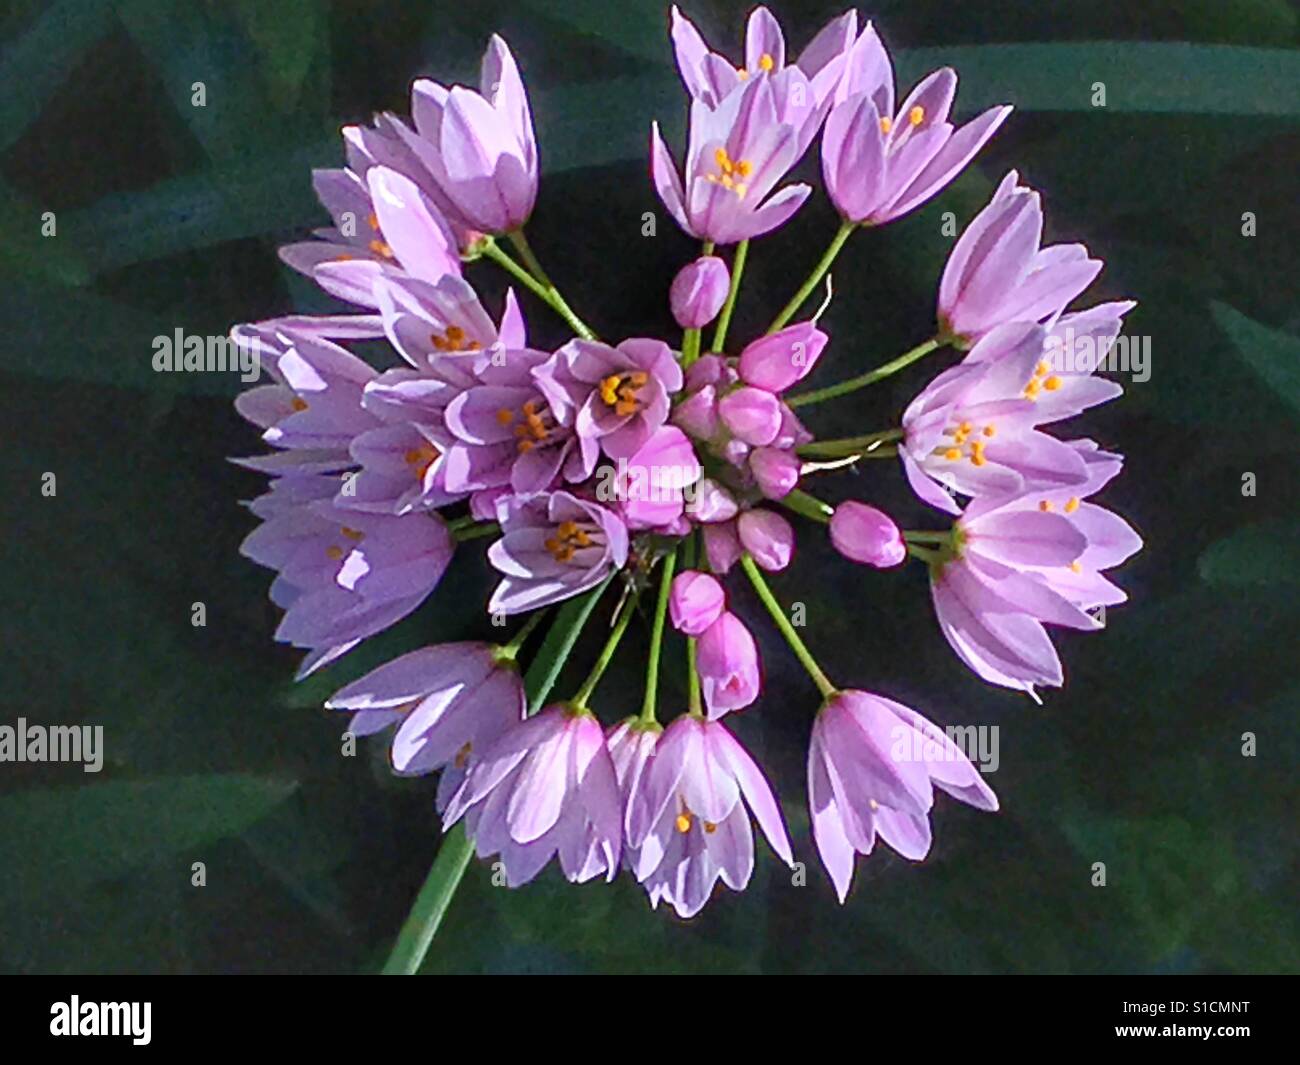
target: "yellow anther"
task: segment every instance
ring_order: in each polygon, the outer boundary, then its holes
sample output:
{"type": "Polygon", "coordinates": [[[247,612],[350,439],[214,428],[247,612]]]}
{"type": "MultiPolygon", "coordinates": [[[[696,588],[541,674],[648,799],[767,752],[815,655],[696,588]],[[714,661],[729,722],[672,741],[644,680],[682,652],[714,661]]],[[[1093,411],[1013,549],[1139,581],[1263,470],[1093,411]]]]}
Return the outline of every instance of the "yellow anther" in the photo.
{"type": "Polygon", "coordinates": [[[333,561],[337,561],[342,558],[343,554],[342,549],[335,545],[331,545],[326,550],[326,554],[329,559],[333,561]]]}
{"type": "Polygon", "coordinates": [[[893,123],[891,118],[887,116],[880,118],[880,129],[883,134],[888,134],[891,132],[893,123]]]}
{"type": "Polygon", "coordinates": [[[775,63],[774,59],[770,54],[764,53],[760,58],[758,64],[761,70],[765,72],[769,72],[774,69],[775,63]]]}
{"type": "Polygon", "coordinates": [[[365,534],[361,531],[347,526],[341,526],[340,531],[343,536],[354,541],[359,542],[364,539],[365,534]]]}
{"type": "Polygon", "coordinates": [[[734,166],[725,148],[719,147],[714,154],[715,161],[719,169],[725,174],[730,174],[733,170],[734,166]]]}
{"type": "Polygon", "coordinates": [[[741,177],[747,177],[752,173],[753,167],[752,163],[747,160],[741,160],[735,164],[735,172],[741,177]]]}
{"type": "Polygon", "coordinates": [[[996,427],[991,424],[985,426],[982,431],[985,437],[993,437],[996,432],[996,427]]]}
{"type": "Polygon", "coordinates": [[[1045,360],[1038,363],[1034,371],[1034,377],[1042,377],[1049,373],[1051,368],[1049,363],[1045,360]]]}
{"type": "Polygon", "coordinates": [[[1028,398],[1032,399],[1036,398],[1040,390],[1040,382],[1036,379],[1031,379],[1026,386],[1024,390],[1024,395],[1028,398]]]}
{"type": "Polygon", "coordinates": [[[496,414],[496,418],[499,424],[504,425],[510,424],[513,420],[514,416],[513,412],[505,408],[500,408],[496,414]]]}
{"type": "Polygon", "coordinates": [[[1070,570],[1076,574],[1080,574],[1082,572],[1082,568],[1081,563],[1076,560],[1070,564],[1070,570]]]}
{"type": "Polygon", "coordinates": [[[309,406],[307,402],[299,397],[295,396],[291,402],[291,407],[294,412],[301,412],[307,410],[309,406]]]}
{"type": "Polygon", "coordinates": [[[617,402],[618,396],[618,387],[621,382],[618,375],[611,375],[601,380],[600,385],[600,392],[602,400],[608,405],[613,405],[617,402]]]}
{"type": "Polygon", "coordinates": [[[1043,387],[1049,391],[1053,391],[1058,390],[1062,383],[1061,380],[1058,376],[1053,375],[1046,378],[1043,382],[1043,387]]]}
{"type": "Polygon", "coordinates": [[[944,453],[944,458],[953,462],[961,457],[961,452],[958,448],[955,447],[947,449],[944,453]]]}
{"type": "Polygon", "coordinates": [[[377,238],[371,240],[368,245],[369,250],[375,254],[388,259],[394,259],[394,254],[390,246],[383,240],[377,238]]]}
{"type": "Polygon", "coordinates": [[[373,212],[368,215],[368,224],[372,230],[379,231],[379,221],[377,215],[373,212]]]}
{"type": "Polygon", "coordinates": [[[675,822],[676,830],[683,835],[689,832],[692,824],[692,818],[689,813],[683,812],[676,817],[675,822]]]}
{"type": "Polygon", "coordinates": [[[717,824],[712,822],[705,821],[703,823],[705,832],[712,835],[717,829],[717,824]]]}
{"type": "Polygon", "coordinates": [[[1039,510],[1043,512],[1051,512],[1053,509],[1053,505],[1050,500],[1044,499],[1039,502],[1039,510]]]}
{"type": "Polygon", "coordinates": [[[466,742],[459,750],[456,755],[454,761],[455,768],[460,769],[464,769],[468,761],[469,756],[472,751],[472,742],[466,742]]]}
{"type": "Polygon", "coordinates": [[[972,431],[973,427],[969,421],[963,421],[958,427],[958,431],[967,435],[972,431]]]}
{"type": "Polygon", "coordinates": [[[909,110],[908,119],[909,123],[914,127],[921,124],[925,116],[925,112],[923,107],[918,105],[913,107],[909,110]]]}
{"type": "Polygon", "coordinates": [[[743,68],[739,68],[737,72],[739,79],[743,81],[748,79],[749,75],[749,71],[743,68]]]}
{"type": "MultiPolygon", "coordinates": [[[[592,542],[589,533],[574,521],[565,521],[555,528],[555,536],[545,540],[544,545],[553,558],[561,562],[567,562],[572,558],[577,549],[589,547],[592,542]]],[[[521,443],[521,450],[526,450],[521,443]]]]}
{"type": "Polygon", "coordinates": [[[413,472],[422,479],[430,467],[440,456],[440,451],[430,443],[424,441],[419,447],[408,450],[404,455],[404,461],[413,468],[413,472]]]}
{"type": "Polygon", "coordinates": [[[1078,497],[1073,497],[1067,501],[1064,507],[1065,513],[1074,513],[1079,508],[1080,500],[1078,497]]]}

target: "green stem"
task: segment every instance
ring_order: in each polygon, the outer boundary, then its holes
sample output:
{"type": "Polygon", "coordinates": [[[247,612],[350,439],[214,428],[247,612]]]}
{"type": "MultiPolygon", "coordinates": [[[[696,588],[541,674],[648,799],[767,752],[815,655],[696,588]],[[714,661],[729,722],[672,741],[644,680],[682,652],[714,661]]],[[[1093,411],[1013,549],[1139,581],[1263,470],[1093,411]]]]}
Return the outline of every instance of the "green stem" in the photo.
{"type": "Polygon", "coordinates": [[[920,543],[945,543],[951,539],[951,532],[904,530],[902,534],[905,540],[920,543]]]}
{"type": "Polygon", "coordinates": [[[825,275],[852,233],[859,227],[854,223],[845,221],[841,225],[823,256],[807,279],[766,330],[768,335],[780,329],[798,312],[813,290],[825,275]]]}
{"type": "MultiPolygon", "coordinates": [[[[382,971],[386,974],[415,974],[419,969],[473,855],[473,846],[460,823],[445,835],[434,862],[382,971]]],[[[613,579],[612,575],[582,598],[572,600],[560,610],[542,646],[525,675],[525,688],[529,695],[529,714],[536,713],[544,703],[601,594],[613,579]]]]}
{"type": "Polygon", "coordinates": [[[549,305],[554,306],[549,291],[526,270],[517,263],[499,246],[493,242],[486,242],[483,247],[482,255],[496,263],[503,268],[545,302],[549,305]]]}
{"type": "Polygon", "coordinates": [[[781,504],[791,511],[822,523],[828,523],[835,509],[821,500],[800,489],[794,489],[780,500],[781,504]]]}
{"type": "Polygon", "coordinates": [[[936,337],[927,340],[895,359],[873,370],[835,385],[790,397],[786,401],[789,406],[796,407],[818,402],[853,392],[892,375],[941,346],[941,340],[936,337]]]}
{"type": "MultiPolygon", "coordinates": [[[[699,717],[703,715],[703,706],[701,684],[697,668],[697,642],[695,637],[687,637],[688,690],[689,694],[688,709],[692,716],[699,717]]],[[[693,533],[687,536],[683,551],[685,569],[694,569],[696,565],[698,533],[693,533]]]]}
{"type": "Polygon", "coordinates": [[[677,552],[674,548],[663,560],[660,586],[652,628],[641,720],[647,724],[656,722],[657,692],[662,644],[671,586],[675,568],[677,552]]]}
{"type": "Polygon", "coordinates": [[[697,328],[689,328],[683,331],[682,352],[682,368],[688,368],[698,359],[701,345],[701,330],[697,328]]]}
{"type": "Polygon", "coordinates": [[[399,934],[395,945],[381,972],[386,975],[413,975],[417,973],[473,855],[474,845],[465,832],[463,824],[457,824],[443,839],[434,862],[399,934]]]}
{"type": "Polygon", "coordinates": [[[785,614],[751,556],[746,553],[741,558],[741,564],[760,598],[787,642],[823,696],[828,698],[836,693],[836,689],[823,672],[785,614]]]}
{"type": "Polygon", "coordinates": [[[624,604],[602,651],[583,685],[570,701],[575,707],[586,709],[587,703],[612,659],[633,615],[636,599],[630,596],[624,604]]]}
{"type": "Polygon", "coordinates": [[[497,653],[498,658],[512,660],[516,659],[520,650],[527,639],[546,615],[547,610],[543,609],[534,612],[525,622],[508,643],[501,647],[497,653]]]}
{"type": "Polygon", "coordinates": [[[901,439],[904,435],[903,429],[890,429],[860,436],[819,441],[799,446],[796,450],[801,457],[822,458],[834,458],[845,457],[872,449],[872,445],[877,445],[901,439]]]}
{"type": "Polygon", "coordinates": [[[909,542],[907,545],[908,554],[930,565],[935,565],[941,561],[941,556],[939,552],[917,546],[909,542]]]}
{"type": "Polygon", "coordinates": [[[500,531],[500,525],[496,522],[488,522],[463,526],[452,531],[453,538],[458,542],[462,542],[486,536],[494,535],[500,531]]]}
{"type": "Polygon", "coordinates": [[[508,236],[534,278],[542,284],[549,295],[548,299],[554,308],[566,321],[578,336],[588,340],[595,340],[595,334],[572,310],[543,268],[532,250],[522,229],[509,232],[508,236]]]}
{"type": "Polygon", "coordinates": [[[713,353],[718,354],[722,352],[744,269],[748,251],[749,241],[745,240],[737,244],[731,267],[729,292],[720,315],[711,347],[713,353]]]}

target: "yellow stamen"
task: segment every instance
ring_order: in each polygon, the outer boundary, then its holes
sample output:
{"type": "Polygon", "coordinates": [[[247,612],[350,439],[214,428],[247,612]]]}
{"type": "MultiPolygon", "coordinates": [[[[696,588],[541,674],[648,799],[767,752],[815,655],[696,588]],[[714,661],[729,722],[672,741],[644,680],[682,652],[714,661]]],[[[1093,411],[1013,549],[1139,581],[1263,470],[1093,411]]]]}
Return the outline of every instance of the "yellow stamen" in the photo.
{"type": "Polygon", "coordinates": [[[944,453],[944,458],[953,462],[961,457],[961,452],[957,447],[947,449],[944,453]]]}
{"type": "Polygon", "coordinates": [[[705,821],[704,826],[705,832],[709,834],[716,832],[718,826],[714,823],[705,821]]]}
{"type": "Polygon", "coordinates": [[[369,250],[383,258],[394,259],[394,254],[390,246],[384,241],[377,238],[370,241],[368,245],[369,250]]]}
{"type": "Polygon", "coordinates": [[[775,63],[774,59],[770,54],[764,53],[760,58],[758,64],[761,70],[765,72],[769,72],[774,69],[775,63]]]}
{"type": "Polygon", "coordinates": [[[986,437],[993,437],[996,432],[996,427],[991,424],[985,426],[983,429],[983,435],[986,437]]]}
{"type": "Polygon", "coordinates": [[[1024,390],[1024,395],[1028,398],[1032,399],[1036,398],[1040,390],[1040,385],[1038,379],[1031,379],[1026,386],[1024,390]]]}
{"type": "Polygon", "coordinates": [[[458,769],[464,769],[472,750],[472,743],[467,741],[457,753],[454,760],[454,766],[458,769]]]}
{"type": "Polygon", "coordinates": [[[1064,509],[1066,513],[1074,513],[1079,508],[1080,502],[1079,498],[1073,497],[1065,504],[1064,509]]]}
{"type": "Polygon", "coordinates": [[[682,834],[688,833],[692,824],[692,818],[690,814],[685,812],[678,815],[675,821],[675,826],[678,832],[682,834]]]}
{"type": "Polygon", "coordinates": [[[378,231],[379,229],[379,221],[377,215],[373,212],[368,215],[367,221],[371,229],[378,231]]]}
{"type": "Polygon", "coordinates": [[[352,540],[359,542],[364,539],[365,533],[350,527],[343,526],[339,528],[342,535],[352,540]]]}
{"type": "Polygon", "coordinates": [[[908,121],[914,127],[920,125],[924,119],[925,115],[924,108],[918,105],[911,108],[908,115],[908,121]]]}
{"type": "Polygon", "coordinates": [[[299,397],[295,396],[291,403],[292,411],[299,412],[307,410],[309,406],[308,403],[299,397]]]}
{"type": "Polygon", "coordinates": [[[337,561],[342,558],[343,554],[342,549],[335,545],[331,545],[326,550],[326,554],[329,559],[333,561],[337,561]]]}
{"type": "Polygon", "coordinates": [[[1075,561],[1071,563],[1069,568],[1076,574],[1082,573],[1082,567],[1079,561],[1075,561]]]}
{"type": "Polygon", "coordinates": [[[1042,499],[1039,504],[1039,510],[1043,512],[1051,512],[1053,509],[1053,505],[1048,499],[1042,499]]]}
{"type": "Polygon", "coordinates": [[[1049,373],[1050,369],[1050,364],[1046,361],[1040,361],[1037,365],[1034,372],[1034,377],[1042,377],[1049,373]]]}
{"type": "Polygon", "coordinates": [[[1061,385],[1061,379],[1057,376],[1053,375],[1045,379],[1042,386],[1049,391],[1056,391],[1061,385]]]}
{"type": "Polygon", "coordinates": [[[891,132],[893,123],[890,117],[887,116],[880,119],[880,128],[882,133],[887,134],[891,132]]]}
{"type": "Polygon", "coordinates": [[[511,423],[514,417],[513,412],[505,408],[500,408],[496,414],[496,418],[499,424],[503,425],[507,425],[511,423]]]}

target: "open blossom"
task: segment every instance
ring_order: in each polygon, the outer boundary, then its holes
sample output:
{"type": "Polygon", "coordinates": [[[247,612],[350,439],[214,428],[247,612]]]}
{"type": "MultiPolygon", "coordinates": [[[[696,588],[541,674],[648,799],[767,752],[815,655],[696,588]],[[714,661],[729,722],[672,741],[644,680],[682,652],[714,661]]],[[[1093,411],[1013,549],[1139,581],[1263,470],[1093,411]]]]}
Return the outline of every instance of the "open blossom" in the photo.
{"type": "Polygon", "coordinates": [[[920,82],[896,109],[893,65],[873,26],[868,25],[849,53],[838,101],[827,120],[822,145],[822,171],[829,196],[842,217],[853,223],[879,225],[901,217],[932,198],[959,174],[1009,115],[1010,106],[991,108],[958,129],[948,121],[957,86],[957,74],[949,68],[938,69],[920,82]]]}
{"type": "MultiPolygon", "coordinates": [[[[620,510],[629,528],[637,530],[675,528],[684,516],[687,497],[701,477],[702,467],[691,443],[680,429],[666,425],[656,430],[630,458],[620,459],[612,480],[614,497],[620,502],[620,510]]],[[[604,485],[597,488],[598,498],[604,498],[604,485]]]]}
{"type": "Polygon", "coordinates": [[[528,219],[535,203],[538,183],[538,154],[528,97],[513,56],[505,41],[494,34],[482,60],[480,92],[461,86],[448,87],[428,79],[417,80],[412,88],[413,133],[399,125],[396,130],[439,188],[453,223],[482,233],[499,234],[521,227],[528,219]]]}
{"type": "Polygon", "coordinates": [[[746,27],[744,65],[736,67],[722,55],[711,51],[696,27],[674,5],[671,18],[671,33],[679,71],[692,98],[716,108],[739,83],[768,75],[779,87],[780,95],[801,108],[800,143],[805,147],[815,134],[831,98],[840,85],[848,53],[856,35],[857,15],[853,10],[827,24],[806,47],[794,64],[786,64],[786,41],[779,23],[766,7],[759,6],[751,14],[746,27]]]}
{"type": "Polygon", "coordinates": [[[664,732],[629,798],[627,813],[627,845],[636,852],[634,875],[648,892],[653,906],[664,900],[684,919],[696,915],[706,903],[719,879],[735,892],[745,889],[753,871],[754,853],[751,813],[777,855],[789,865],[793,859],[780,808],[762,772],[725,725],[682,714],[664,732]]]}
{"type": "Polygon", "coordinates": [[[997,326],[1012,322],[1040,322],[1053,319],[1096,278],[1103,265],[1080,244],[1040,246],[1043,220],[1039,194],[1020,185],[1014,169],[1005,176],[988,204],[971,222],[954,246],[942,275],[938,302],[939,332],[955,337],[968,347],[997,326]]]}
{"type": "Polygon", "coordinates": [[[377,306],[372,287],[377,278],[409,276],[432,284],[447,275],[460,277],[461,267],[456,238],[440,209],[410,177],[384,166],[373,166],[362,176],[350,169],[316,170],[312,179],[318,197],[334,219],[334,227],[316,231],[317,240],[290,244],[280,248],[280,257],[286,264],[313,278],[327,291],[345,301],[372,309],[377,306]]]}
{"type": "MultiPolygon", "coordinates": [[[[267,519],[242,542],[241,554],[279,573],[272,598],[286,610],[275,639],[310,650],[299,671],[301,677],[340,656],[364,638],[390,626],[416,608],[438,584],[454,552],[454,544],[444,522],[436,515],[413,514],[396,516],[339,510],[329,498],[310,498],[310,492],[290,505],[265,511],[267,519]]],[[[335,486],[327,481],[313,490],[332,495],[335,486]]]]}
{"type": "Polygon", "coordinates": [[[531,880],[555,856],[569,881],[582,883],[603,874],[611,881],[618,872],[622,843],[622,802],[617,780],[600,722],[588,711],[557,704],[510,728],[484,751],[445,810],[444,823],[447,828],[463,817],[480,859],[499,855],[509,886],[516,887],[531,880]]]}
{"type": "Polygon", "coordinates": [[[712,721],[730,711],[742,709],[756,701],[762,689],[761,667],[757,647],[748,629],[740,619],[724,609],[699,636],[697,647],[697,665],[703,697],[712,721]]]}
{"type": "Polygon", "coordinates": [[[980,341],[969,360],[940,374],[910,403],[902,418],[905,435],[898,452],[911,486],[923,500],[952,514],[960,509],[940,485],[972,497],[1007,495],[1038,487],[1058,487],[1082,484],[1086,478],[1085,465],[1076,450],[1037,428],[1063,416],[1059,409],[1037,407],[1037,398],[1060,390],[1064,382],[1044,357],[1045,329],[1032,323],[1018,323],[997,328],[980,341]]]}
{"type": "Polygon", "coordinates": [[[931,843],[930,814],[936,788],[978,809],[997,811],[999,802],[976,768],[943,731],[909,707],[870,693],[850,690],[833,694],[821,709],[814,724],[808,760],[809,812],[817,849],[843,903],[850,887],[856,854],[870,855],[877,835],[902,856],[917,861],[927,856],[931,843]]]}
{"type": "Polygon", "coordinates": [[[395,725],[390,755],[394,770],[401,775],[418,775],[445,770],[439,784],[438,806],[441,811],[464,778],[471,761],[514,724],[525,718],[525,695],[522,681],[512,660],[502,659],[494,646],[476,641],[428,646],[393,659],[338,691],[325,703],[328,708],[352,712],[349,731],[356,735],[369,735],[395,725]]]}
{"type": "Polygon", "coordinates": [[[682,368],[665,342],[641,338],[625,340],[615,348],[600,342],[574,339],[533,372],[537,383],[554,410],[560,411],[582,439],[598,443],[611,458],[626,458],[637,452],[668,419],[671,395],[681,390],[683,379],[682,368]]]}
{"type": "Polygon", "coordinates": [[[1086,464],[1089,479],[1078,487],[1037,490],[1002,500],[973,500],[954,529],[954,557],[941,559],[931,567],[931,593],[941,630],[962,661],[987,682],[1035,694],[1036,686],[1060,686],[1065,680],[1061,662],[1043,625],[1058,625],[1087,632],[1103,627],[1087,610],[1124,601],[1126,595],[1099,572],[1119,564],[1141,548],[1141,537],[1118,515],[1084,500],[1119,472],[1120,458],[1100,451],[1090,440],[1070,443],[1086,464]]]}
{"type": "Polygon", "coordinates": [[[503,502],[501,510],[502,537],[488,549],[488,560],[503,576],[489,603],[489,613],[517,614],[571,597],[599,584],[611,571],[626,564],[628,551],[627,527],[618,516],[606,508],[563,491],[549,492],[523,503],[503,502]]]}
{"type": "Polygon", "coordinates": [[[724,246],[763,235],[787,221],[811,193],[806,184],[789,185],[772,195],[773,189],[799,157],[803,118],[784,115],[774,82],[761,76],[736,87],[714,108],[699,100],[692,102],[688,147],[684,175],[680,175],[656,123],[652,133],[652,172],[658,195],[674,219],[689,235],[724,246]]]}

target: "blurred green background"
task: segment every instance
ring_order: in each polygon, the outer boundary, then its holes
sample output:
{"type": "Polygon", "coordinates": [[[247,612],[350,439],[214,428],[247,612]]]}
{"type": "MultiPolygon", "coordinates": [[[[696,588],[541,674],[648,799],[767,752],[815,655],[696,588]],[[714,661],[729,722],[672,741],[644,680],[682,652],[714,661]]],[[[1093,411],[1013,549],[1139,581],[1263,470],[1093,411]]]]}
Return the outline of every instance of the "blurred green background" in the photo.
{"type": "MultiPolygon", "coordinates": [[[[75,766],[0,765],[0,971],[352,971],[378,968],[438,848],[432,782],[391,779],[378,742],[340,758],[341,721],[319,708],[329,691],[384,658],[431,640],[492,632],[479,610],[492,579],[475,541],[425,608],[324,675],[293,686],[294,652],[274,644],[267,575],[237,555],[260,479],[224,461],[259,447],[232,409],[233,374],[154,374],[152,338],[174,332],[223,335],[231,323],[332,304],[277,261],[275,247],[325,221],[310,192],[309,168],[340,163],[339,126],[384,108],[402,111],[414,75],[473,82],[488,34],[499,29],[513,45],[532,94],[544,169],[531,241],[574,306],[605,335],[671,334],[667,282],[695,249],[661,210],[647,177],[648,126],[657,117],[680,146],[685,108],[666,37],[667,5],[628,1],[219,0],[8,0],[0,9],[0,411],[6,431],[1,663],[3,720],[104,726],[107,763],[96,777],[75,766]],[[658,236],[640,236],[644,211],[658,213],[658,236]],[[192,862],[206,863],[207,887],[190,886],[192,862]],[[56,212],[57,237],[40,235],[43,211],[56,212]],[[193,81],[207,85],[207,107],[190,106],[193,81]],[[44,472],[57,473],[57,497],[40,495],[44,472]]],[[[1059,635],[1069,683],[1038,708],[967,673],[936,631],[921,569],[877,574],[842,562],[807,528],[795,566],[773,582],[783,600],[807,603],[807,637],[833,678],[891,694],[942,723],[1000,725],[999,816],[939,800],[931,859],[913,866],[884,849],[862,862],[847,906],[838,906],[807,836],[803,757],[816,694],[737,584],[736,608],[762,631],[768,695],[735,725],[773,777],[809,876],[800,888],[763,847],[749,891],[721,894],[691,924],[651,910],[631,881],[571,887],[552,871],[516,893],[492,887],[486,867],[472,865],[425,966],[432,972],[1247,972],[1297,969],[1297,497],[1294,456],[1300,419],[1300,307],[1296,304],[1300,82],[1296,7],[1281,0],[974,2],[888,0],[871,9],[907,83],[943,62],[959,68],[959,113],[1010,100],[1018,110],[970,172],[911,219],[855,238],[836,267],[831,350],[815,380],[826,384],[881,362],[929,335],[948,210],[964,225],[1009,166],[1045,193],[1051,239],[1084,241],[1109,264],[1087,299],[1136,297],[1128,332],[1151,337],[1152,378],[1076,425],[1129,461],[1104,498],[1142,531],[1148,547],[1117,576],[1132,597],[1096,636],[1059,635]],[[1106,862],[1108,886],[1090,886],[1096,861],[1106,862]]],[[[740,342],[762,327],[818,257],[835,225],[820,193],[788,228],[754,246],[731,337],[740,342]]],[[[933,363],[809,417],[820,434],[843,435],[886,427],[937,366],[933,363]]],[[[825,482],[825,497],[876,499],[913,528],[928,522],[889,463],[825,482]]],[[[636,708],[643,656],[634,639],[604,685],[598,707],[609,722],[636,708]]],[[[686,8],[715,46],[738,55],[746,3],[699,0],[686,8]]],[[[841,5],[793,0],[773,5],[796,49],[841,5]]],[[[566,340],[550,312],[524,296],[538,347],[566,340]]],[[[665,698],[684,700],[678,644],[669,645],[665,698]]],[[[469,275],[496,308],[504,287],[485,266],[469,275]]],[[[561,693],[590,665],[590,639],[575,655],[561,693]]]]}

